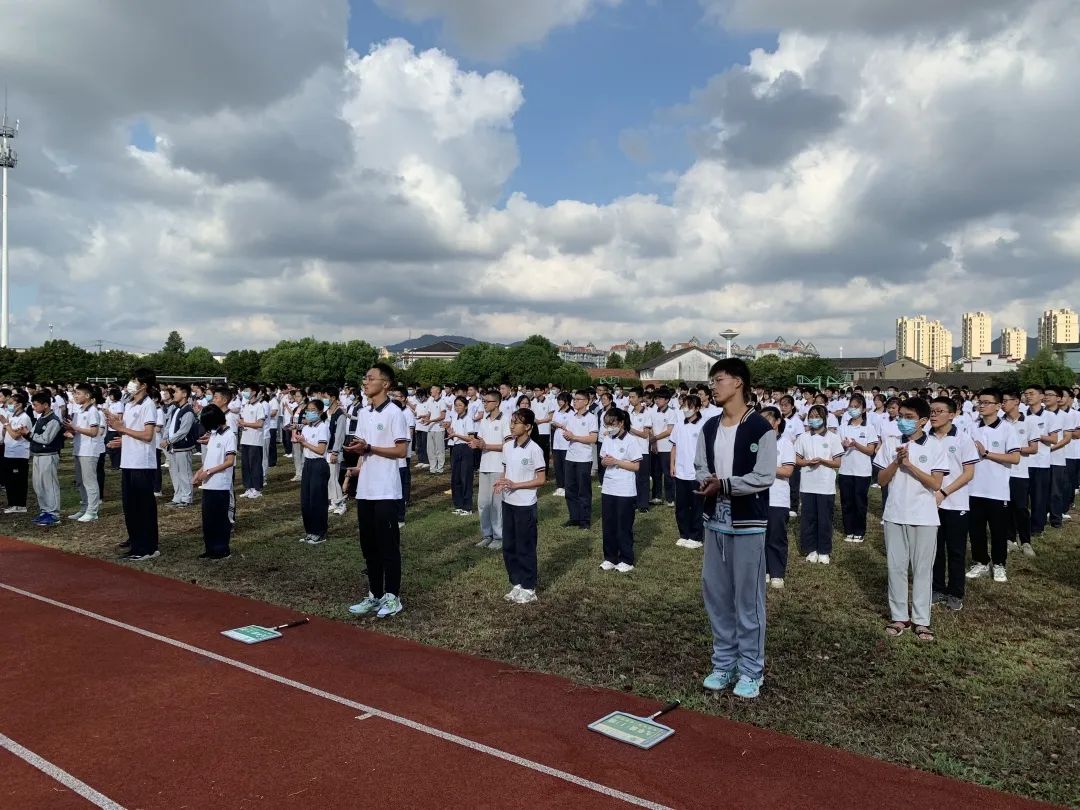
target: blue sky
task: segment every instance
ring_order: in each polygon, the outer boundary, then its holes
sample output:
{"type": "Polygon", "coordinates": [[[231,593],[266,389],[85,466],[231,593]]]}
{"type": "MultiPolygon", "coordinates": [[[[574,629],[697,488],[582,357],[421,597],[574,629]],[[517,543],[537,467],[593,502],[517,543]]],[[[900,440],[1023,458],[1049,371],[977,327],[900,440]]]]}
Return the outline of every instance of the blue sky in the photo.
{"type": "Polygon", "coordinates": [[[463,67],[483,72],[499,68],[517,77],[524,86],[525,103],[513,122],[520,152],[520,166],[507,187],[507,193],[520,192],[545,205],[565,198],[600,204],[629,193],[656,193],[665,198],[669,188],[656,177],[663,172],[684,170],[693,160],[683,133],[670,126],[655,126],[658,113],[687,100],[691,91],[734,64],[745,64],[755,47],[775,48],[776,37],[733,35],[703,19],[700,5],[689,0],[626,0],[616,8],[604,8],[577,25],[556,29],[538,46],[520,48],[501,62],[474,62],[441,35],[438,22],[415,24],[387,15],[370,0],[351,0],[349,46],[365,54],[372,44],[394,37],[404,37],[420,50],[435,46],[455,57],[463,67]],[[619,134],[626,129],[653,131],[653,161],[643,164],[630,160],[619,147],[619,134]]]}

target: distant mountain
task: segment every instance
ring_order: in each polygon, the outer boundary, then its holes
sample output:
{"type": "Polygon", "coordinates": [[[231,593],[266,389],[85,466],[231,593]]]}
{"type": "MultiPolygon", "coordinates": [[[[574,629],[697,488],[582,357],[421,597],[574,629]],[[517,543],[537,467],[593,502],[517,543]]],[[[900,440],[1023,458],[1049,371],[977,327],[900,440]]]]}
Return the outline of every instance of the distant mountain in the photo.
{"type": "Polygon", "coordinates": [[[480,342],[470,337],[451,335],[440,335],[424,334],[424,335],[394,344],[386,346],[386,349],[393,354],[398,354],[404,351],[424,347],[442,341],[464,345],[471,345],[480,342]]]}
{"type": "MultiPolygon", "coordinates": [[[[1038,352],[1038,341],[1037,337],[1029,337],[1027,339],[1027,357],[1032,356],[1038,352]]],[[[895,349],[887,352],[883,357],[883,363],[887,364],[896,360],[896,354],[895,349]]],[[[956,362],[962,359],[962,347],[954,347],[952,353],[952,360],[956,362]]],[[[1001,352],[1001,339],[1000,337],[992,341],[991,348],[992,352],[1001,352]]]]}

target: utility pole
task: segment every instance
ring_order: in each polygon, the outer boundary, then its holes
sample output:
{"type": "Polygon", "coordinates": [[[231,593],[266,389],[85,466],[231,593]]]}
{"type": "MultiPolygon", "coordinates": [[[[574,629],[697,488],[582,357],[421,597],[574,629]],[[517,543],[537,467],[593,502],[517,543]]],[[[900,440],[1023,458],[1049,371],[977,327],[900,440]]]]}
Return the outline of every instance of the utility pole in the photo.
{"type": "Polygon", "coordinates": [[[3,119],[0,125],[0,167],[2,167],[2,222],[0,240],[0,309],[0,347],[9,347],[9,317],[10,313],[9,280],[8,213],[8,171],[17,165],[17,155],[8,142],[16,137],[20,122],[16,121],[14,126],[8,126],[6,88],[5,95],[3,119]]]}

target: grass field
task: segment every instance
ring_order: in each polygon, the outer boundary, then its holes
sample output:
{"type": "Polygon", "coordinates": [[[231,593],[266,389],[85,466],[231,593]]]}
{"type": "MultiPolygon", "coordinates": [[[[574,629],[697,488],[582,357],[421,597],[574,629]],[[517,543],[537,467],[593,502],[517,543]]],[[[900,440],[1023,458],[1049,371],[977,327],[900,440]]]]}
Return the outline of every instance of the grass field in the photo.
{"type": "MultiPolygon", "coordinates": [[[[699,682],[708,673],[711,640],[700,596],[700,552],[678,548],[672,510],[657,506],[637,522],[638,568],[628,575],[600,572],[599,491],[593,532],[562,528],[566,502],[542,490],[540,516],[540,602],[529,606],[509,605],[501,598],[508,588],[500,553],[473,547],[479,536],[478,517],[457,517],[449,513],[448,476],[430,477],[422,471],[414,476],[414,499],[402,537],[405,611],[391,620],[363,620],[375,630],[568,677],[583,685],[621,689],[663,700],[678,698],[687,706],[833,746],[1048,801],[1080,806],[1080,520],[1046,535],[1034,560],[1011,554],[1008,583],[970,582],[964,611],[955,614],[934,608],[935,643],[920,643],[909,633],[898,639],[885,638],[886,576],[881,534],[876,520],[864,546],[837,543],[831,567],[805,564],[793,543],[785,591],[769,591],[766,683],[757,702],[703,693],[699,682]]],[[[195,559],[202,549],[199,509],[160,509],[162,558],[140,565],[151,572],[349,622],[345,607],[367,593],[353,511],[331,519],[330,541],[318,547],[301,544],[298,485],[289,483],[293,463],[283,458],[260,501],[239,500],[239,522],[231,560],[212,564],[195,559]]],[[[33,495],[28,516],[1,516],[1,532],[80,554],[109,559],[125,534],[119,507],[119,476],[110,471],[101,520],[95,524],[65,524],[49,530],[32,527],[33,495]]],[[[65,516],[77,506],[69,460],[64,463],[65,516]]],[[[874,489],[871,512],[880,510],[874,489]]]]}

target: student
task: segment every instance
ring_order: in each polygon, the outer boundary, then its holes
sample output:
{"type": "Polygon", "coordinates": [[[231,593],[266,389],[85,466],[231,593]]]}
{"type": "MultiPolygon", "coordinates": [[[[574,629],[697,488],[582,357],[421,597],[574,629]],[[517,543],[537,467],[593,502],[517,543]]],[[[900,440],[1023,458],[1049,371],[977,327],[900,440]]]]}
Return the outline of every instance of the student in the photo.
{"type": "Polygon", "coordinates": [[[703,597],[713,633],[712,673],[704,679],[704,688],[718,692],[737,680],[733,693],[742,698],[757,698],[763,681],[766,625],[765,598],[765,533],[768,521],[768,490],[774,481],[777,466],[776,433],[766,420],[749,407],[750,370],[745,362],[733,357],[714,362],[709,373],[713,396],[724,412],[703,424],[694,465],[705,502],[705,547],[702,574],[703,597]]]}
{"type": "Polygon", "coordinates": [[[556,397],[556,408],[551,415],[551,420],[553,431],[551,435],[552,458],[556,484],[556,488],[552,494],[557,497],[565,497],[565,460],[569,447],[569,443],[563,431],[567,418],[571,412],[571,395],[566,392],[560,392],[556,397]]]}
{"type": "Polygon", "coordinates": [[[552,413],[551,409],[545,397],[545,387],[541,385],[533,386],[532,409],[536,419],[537,434],[533,438],[541,448],[547,465],[550,454],[550,448],[552,413]]]}
{"type": "Polygon", "coordinates": [[[264,429],[264,479],[268,474],[268,469],[277,465],[277,450],[278,434],[281,423],[281,406],[277,391],[267,390],[265,404],[267,411],[267,417],[264,429]]]}
{"type": "Polygon", "coordinates": [[[1063,390],[1060,386],[1046,386],[1044,398],[1046,404],[1047,424],[1053,441],[1049,444],[1050,468],[1049,523],[1052,528],[1060,529],[1074,497],[1067,466],[1068,446],[1071,442],[1071,416],[1062,408],[1063,390]]]}
{"type": "Polygon", "coordinates": [[[202,409],[199,419],[201,426],[209,437],[204,449],[202,466],[193,477],[193,484],[200,486],[202,493],[202,527],[205,550],[198,559],[223,560],[230,557],[230,541],[233,526],[229,515],[232,502],[230,496],[233,486],[233,470],[236,454],[236,437],[226,424],[225,414],[216,405],[208,405],[202,409]]]}
{"type": "Polygon", "coordinates": [[[31,398],[32,407],[37,417],[29,436],[31,457],[33,461],[32,468],[33,485],[40,511],[32,524],[43,527],[52,527],[59,523],[60,498],[59,477],[59,454],[64,442],[63,425],[60,419],[52,410],[53,398],[46,392],[37,392],[31,398]]]}
{"type": "MultiPolygon", "coordinates": [[[[415,437],[416,418],[406,402],[406,389],[400,384],[391,389],[390,398],[400,408],[405,419],[409,442],[408,450],[405,457],[398,460],[398,470],[401,481],[402,496],[398,503],[398,530],[404,528],[406,520],[406,510],[411,502],[411,470],[410,465],[415,437]]],[[[357,398],[353,406],[356,410],[357,418],[361,409],[365,407],[362,396],[357,398]]],[[[357,419],[352,428],[350,446],[356,443],[357,419]]],[[[350,452],[347,457],[352,459],[350,466],[354,466],[360,459],[350,452]]]]}
{"type": "MultiPolygon", "coordinates": [[[[486,391],[482,396],[482,403],[485,410],[484,418],[479,423],[474,423],[477,434],[471,441],[471,446],[480,451],[478,506],[480,516],[481,538],[476,547],[498,550],[503,549],[502,494],[496,491],[495,483],[504,477],[503,448],[512,439],[509,422],[504,416],[500,407],[500,399],[496,391],[486,391]]],[[[557,455],[560,451],[556,450],[555,467],[558,474],[561,469],[561,462],[557,455]]],[[[560,436],[556,431],[556,442],[560,436]]]]}
{"type": "Polygon", "coordinates": [[[902,436],[901,442],[884,442],[874,461],[882,487],[891,486],[891,495],[883,513],[888,572],[888,596],[891,621],[884,630],[892,638],[900,635],[914,622],[914,634],[920,641],[934,641],[934,636],[930,629],[933,571],[940,522],[935,494],[941,489],[943,479],[949,468],[945,450],[938,444],[929,442],[925,430],[930,417],[930,408],[924,399],[908,398],[900,404],[897,426],[902,436]],[[909,602],[909,567],[911,597],[909,602]]]}
{"type": "Polygon", "coordinates": [[[800,485],[801,516],[800,525],[800,546],[807,562],[826,564],[831,562],[833,518],[836,484],[836,472],[840,467],[845,452],[838,434],[827,429],[828,414],[825,405],[815,404],[809,408],[806,424],[809,430],[798,438],[795,445],[796,466],[802,469],[800,485]]]}
{"type": "Polygon", "coordinates": [[[301,482],[304,459],[302,448],[293,449],[292,437],[297,431],[301,431],[304,425],[304,416],[307,400],[302,390],[298,388],[291,393],[291,419],[282,434],[288,436],[288,442],[294,465],[294,475],[290,482],[301,482]]]}
{"type": "Polygon", "coordinates": [[[157,450],[155,446],[158,411],[153,399],[157,391],[156,373],[147,368],[138,368],[127,385],[126,392],[129,398],[121,417],[111,412],[107,417],[109,427],[119,436],[112,443],[112,449],[120,448],[121,485],[122,501],[128,539],[120,545],[121,559],[139,562],[159,557],[159,538],[157,506],[154,496],[155,473],[159,473],[156,460],[157,450]]]}
{"type": "Polygon", "coordinates": [[[1062,388],[1061,409],[1066,417],[1066,423],[1064,427],[1070,434],[1070,441],[1066,448],[1066,481],[1064,487],[1065,502],[1062,516],[1064,520],[1072,520],[1070,513],[1073,507],[1076,495],[1080,490],[1080,412],[1077,408],[1076,399],[1071,389],[1062,388]]]}
{"type": "MultiPolygon", "coordinates": [[[[628,433],[635,440],[642,455],[643,462],[639,467],[636,474],[637,508],[638,513],[647,513],[650,508],[649,485],[651,474],[650,464],[643,463],[647,458],[651,464],[650,448],[653,422],[652,413],[646,408],[643,391],[639,386],[630,391],[627,397],[629,408],[630,427],[628,433]]],[[[698,424],[703,424],[704,419],[700,419],[698,424]]],[[[696,479],[693,486],[696,490],[696,479]]],[[[700,540],[700,534],[695,539],[700,540]]]]}
{"type": "Polygon", "coordinates": [[[258,400],[259,390],[257,386],[245,386],[240,393],[242,403],[239,416],[241,465],[242,479],[245,490],[239,497],[251,499],[261,498],[264,484],[263,471],[263,431],[265,420],[262,406],[258,400]]]}
{"type": "Polygon", "coordinates": [[[776,478],[769,489],[769,505],[765,547],[766,579],[769,585],[776,589],[784,589],[788,552],[788,539],[787,530],[791,501],[791,491],[789,480],[795,469],[795,452],[793,444],[787,437],[786,422],[777,408],[772,406],[762,409],[761,415],[777,431],[777,461],[776,478]]]}
{"type": "Polygon", "coordinates": [[[420,421],[427,426],[428,431],[427,454],[430,467],[430,474],[440,474],[444,471],[445,461],[445,423],[449,417],[442,399],[442,388],[438,385],[432,385],[430,391],[430,396],[426,404],[424,414],[420,421]]]}
{"type": "Polygon", "coordinates": [[[880,443],[876,432],[867,423],[865,412],[866,402],[861,394],[853,394],[848,401],[843,415],[845,420],[839,429],[844,455],[841,461],[838,477],[842,516],[846,542],[862,543],[866,533],[868,494],[871,481],[872,460],[880,443]]]}
{"type": "Polygon", "coordinates": [[[697,490],[696,472],[694,466],[698,437],[704,422],[700,414],[700,401],[696,395],[689,394],[685,396],[686,416],[676,427],[671,437],[670,472],[675,484],[676,523],[681,537],[675,542],[678,546],[694,549],[703,547],[703,500],[697,490]]]}
{"type": "Polygon", "coordinates": [[[564,465],[564,476],[569,517],[563,527],[578,527],[583,530],[590,530],[592,514],[591,471],[593,459],[593,447],[598,441],[599,431],[595,415],[589,412],[590,396],[586,390],[574,391],[572,399],[574,411],[565,416],[562,433],[569,446],[564,465]]]}
{"type": "Polygon", "coordinates": [[[0,417],[0,423],[3,427],[5,452],[4,459],[4,483],[7,495],[8,507],[4,510],[4,514],[21,514],[27,512],[26,508],[29,459],[29,434],[32,428],[32,423],[26,411],[29,400],[25,392],[17,391],[10,396],[4,412],[0,417]]]}
{"type": "Polygon", "coordinates": [[[328,512],[340,516],[346,513],[348,500],[342,485],[345,477],[342,471],[342,462],[344,455],[345,439],[347,432],[347,417],[339,399],[340,391],[336,386],[323,386],[319,392],[324,408],[329,434],[326,458],[329,468],[328,491],[328,512]]]}
{"type": "Polygon", "coordinates": [[[361,411],[358,426],[358,442],[349,448],[360,456],[360,464],[348,470],[348,476],[356,478],[356,496],[358,531],[361,549],[366,563],[369,586],[368,596],[348,609],[355,615],[367,615],[374,612],[378,618],[386,618],[402,611],[400,533],[397,523],[397,502],[401,497],[401,485],[397,461],[407,455],[408,441],[406,422],[400,410],[389,404],[388,394],[395,381],[395,372],[388,364],[377,363],[367,371],[363,379],[363,389],[368,405],[361,411]]]}
{"type": "Polygon", "coordinates": [[[460,516],[472,515],[472,485],[474,470],[472,440],[477,436],[477,430],[468,412],[468,399],[464,396],[457,396],[454,402],[453,415],[446,433],[451,452],[451,486],[453,506],[453,513],[460,516]]]}
{"type": "Polygon", "coordinates": [[[422,388],[416,388],[414,395],[415,400],[414,409],[414,414],[417,420],[416,431],[416,451],[417,462],[416,466],[418,470],[431,468],[428,453],[428,443],[430,428],[428,421],[428,392],[422,388]]]}
{"type": "Polygon", "coordinates": [[[1003,393],[1002,405],[1006,421],[1012,426],[1018,440],[1020,461],[1011,468],[1009,482],[1010,498],[1006,511],[1008,519],[1007,526],[1008,547],[1015,550],[1021,550],[1026,556],[1033,557],[1035,553],[1031,541],[1031,519],[1028,507],[1030,495],[1030,458],[1038,453],[1039,436],[1032,432],[1036,420],[1029,420],[1021,411],[1021,393],[1011,390],[1003,393]]]}
{"type": "Polygon", "coordinates": [[[616,570],[621,573],[632,571],[635,566],[634,539],[634,524],[636,504],[636,473],[643,459],[638,443],[628,435],[630,419],[625,411],[612,406],[604,416],[606,433],[600,451],[600,463],[606,472],[601,489],[603,560],[600,567],[605,571],[616,570]]]}
{"type": "Polygon", "coordinates": [[[293,434],[294,453],[301,451],[304,459],[300,489],[301,512],[305,533],[300,542],[316,545],[325,542],[328,529],[328,485],[330,477],[330,468],[325,456],[330,439],[329,427],[321,398],[312,397],[307,402],[302,412],[304,426],[293,434]]]}
{"type": "Polygon", "coordinates": [[[974,469],[979,460],[979,454],[971,437],[957,429],[953,422],[959,408],[953,399],[943,396],[931,400],[929,406],[931,430],[928,434],[928,443],[943,452],[949,469],[942,480],[941,487],[934,495],[938,510],[937,548],[934,561],[932,604],[943,604],[951,611],[962,611],[966,579],[964,569],[967,551],[969,520],[969,485],[974,476],[974,469]]]}
{"type": "Polygon", "coordinates": [[[538,578],[537,553],[537,490],[544,485],[546,478],[542,450],[531,438],[535,417],[531,410],[517,410],[509,421],[511,438],[504,446],[502,452],[504,475],[495,484],[495,489],[502,498],[503,558],[512,589],[503,598],[517,604],[528,604],[537,601],[536,591],[538,578]]]}
{"type": "Polygon", "coordinates": [[[1011,424],[997,415],[1003,401],[1001,391],[992,387],[979,391],[977,402],[980,419],[972,435],[977,450],[982,461],[976,466],[973,480],[970,486],[970,514],[969,533],[973,563],[965,576],[970,579],[988,576],[992,570],[994,582],[1006,582],[1007,538],[1010,519],[1007,510],[1010,500],[1010,467],[1020,462],[1020,443],[1011,424]],[[990,551],[987,550],[987,528],[990,534],[990,551]]]}
{"type": "Polygon", "coordinates": [[[64,423],[64,428],[68,436],[73,439],[73,452],[75,464],[75,479],[80,498],[80,509],[68,518],[83,523],[97,520],[100,506],[100,491],[97,473],[99,458],[98,439],[104,432],[104,420],[96,406],[94,387],[87,383],[81,383],[75,389],[74,398],[76,406],[73,410],[70,421],[64,423]]]}
{"type": "Polygon", "coordinates": [[[674,507],[675,495],[675,486],[671,474],[670,456],[671,448],[670,438],[679,419],[678,409],[670,406],[671,390],[666,387],[662,387],[655,392],[654,400],[656,404],[653,416],[651,437],[654,449],[651,455],[652,483],[652,493],[651,504],[663,504],[674,507]]]}
{"type": "MultiPolygon", "coordinates": [[[[113,446],[114,441],[119,435],[110,429],[106,432],[105,441],[110,464],[113,470],[119,470],[121,452],[119,445],[113,446]]],[[[123,393],[119,388],[113,387],[108,392],[107,414],[122,416],[125,406],[123,399],[123,393]]]]}
{"type": "Polygon", "coordinates": [[[1031,533],[1033,539],[1040,538],[1044,533],[1048,517],[1051,484],[1050,467],[1050,447],[1054,442],[1050,428],[1050,416],[1043,404],[1045,389],[1039,385],[1028,385],[1024,392],[1024,396],[1028,409],[1024,419],[1031,423],[1028,435],[1038,438],[1037,452],[1029,458],[1028,464],[1029,484],[1029,502],[1031,533]]]}
{"type": "Polygon", "coordinates": [[[176,507],[185,508],[193,504],[192,454],[201,434],[201,425],[190,402],[191,389],[187,383],[180,383],[174,386],[173,400],[175,407],[169,415],[165,432],[165,443],[169,473],[174,489],[174,495],[170,505],[176,507]]]}

